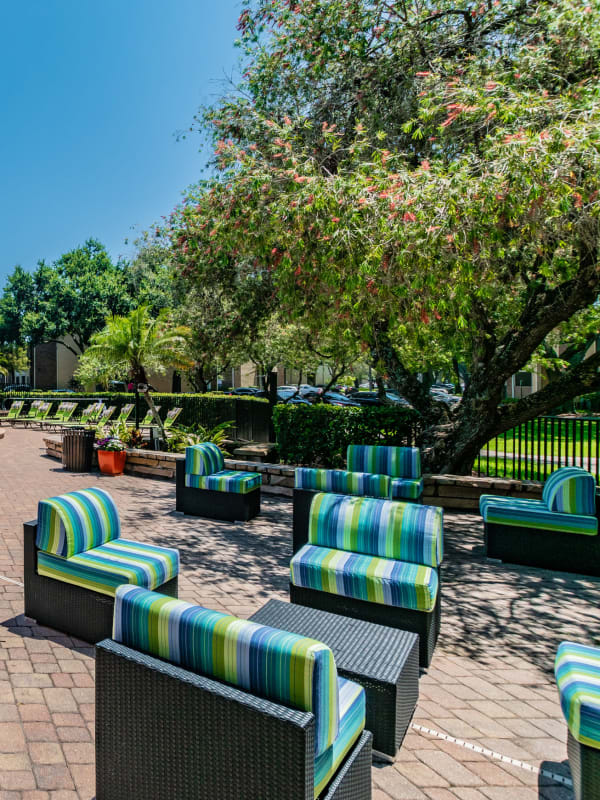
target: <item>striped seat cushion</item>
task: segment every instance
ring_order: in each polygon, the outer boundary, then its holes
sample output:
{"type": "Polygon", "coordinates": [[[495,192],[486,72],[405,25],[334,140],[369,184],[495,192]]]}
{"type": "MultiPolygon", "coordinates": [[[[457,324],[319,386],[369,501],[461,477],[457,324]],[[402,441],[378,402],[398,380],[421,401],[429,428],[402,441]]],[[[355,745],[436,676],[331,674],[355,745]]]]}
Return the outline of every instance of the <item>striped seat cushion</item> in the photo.
{"type": "Polygon", "coordinates": [[[365,726],[365,718],[366,710],[364,688],[346,679],[338,678],[339,716],[339,733],[332,745],[315,759],[315,798],[319,795],[335,772],[345,756],[359,736],[365,726]]]}
{"type": "Polygon", "coordinates": [[[512,526],[536,528],[543,530],[590,535],[596,535],[598,530],[598,520],[593,516],[587,516],[549,511],[544,501],[488,495],[481,495],[479,504],[480,510],[485,522],[512,526]]]}
{"type": "Polygon", "coordinates": [[[120,538],[67,558],[40,551],[38,553],[38,574],[98,592],[113,597],[117,588],[120,584],[131,584],[151,589],[156,589],[176,576],[179,570],[179,555],[177,550],[140,543],[120,538]]]}
{"type": "Polygon", "coordinates": [[[594,477],[584,469],[577,467],[565,467],[557,470],[550,475],[544,486],[542,500],[550,511],[573,514],[586,515],[595,515],[596,511],[595,500],[596,485],[594,477]]]}
{"type": "Polygon", "coordinates": [[[98,488],[90,488],[39,501],[38,508],[36,543],[39,549],[62,557],[68,558],[118,538],[120,534],[120,522],[115,504],[108,492],[98,488]]]}
{"type": "Polygon", "coordinates": [[[341,470],[306,468],[295,468],[295,488],[314,490],[361,496],[368,496],[386,498],[390,498],[390,476],[361,472],[352,472],[341,470]]]}
{"type": "Polygon", "coordinates": [[[135,649],[163,658],[198,673],[227,682],[261,697],[315,714],[315,756],[320,755],[330,748],[338,736],[339,720],[338,678],[333,654],[329,647],[315,640],[272,628],[132,587],[121,586],[116,593],[113,638],[135,649]]]}
{"type": "Polygon", "coordinates": [[[320,546],[411,562],[436,567],[441,563],[443,555],[443,513],[442,508],[370,498],[360,498],[319,492],[313,499],[309,514],[309,543],[320,546]]]}
{"type": "Polygon", "coordinates": [[[189,487],[224,492],[230,492],[244,494],[248,493],[260,487],[262,482],[261,474],[227,470],[223,470],[210,475],[204,475],[186,474],[185,479],[185,485],[189,487]]]}
{"type": "Polygon", "coordinates": [[[190,447],[186,447],[185,454],[185,471],[186,475],[211,475],[224,469],[224,461],[223,456],[219,448],[213,443],[208,442],[195,445],[190,447]]]}
{"type": "Polygon", "coordinates": [[[600,750],[600,648],[587,646],[570,642],[564,642],[559,645],[555,661],[555,673],[561,706],[571,734],[580,743],[600,750]]]}
{"type": "Polygon", "coordinates": [[[422,478],[418,479],[402,478],[391,478],[391,484],[390,497],[393,499],[398,499],[417,500],[422,496],[424,487],[424,482],[422,478]]]}
{"type": "Polygon", "coordinates": [[[430,567],[402,561],[371,556],[308,544],[303,547],[293,557],[290,565],[292,585],[381,604],[428,612],[434,610],[439,586],[437,571],[430,567]]]}
{"type": "Polygon", "coordinates": [[[417,479],[421,477],[420,450],[414,447],[373,446],[369,445],[349,445],[347,449],[347,468],[351,471],[384,474],[397,478],[410,478],[417,479]]]}

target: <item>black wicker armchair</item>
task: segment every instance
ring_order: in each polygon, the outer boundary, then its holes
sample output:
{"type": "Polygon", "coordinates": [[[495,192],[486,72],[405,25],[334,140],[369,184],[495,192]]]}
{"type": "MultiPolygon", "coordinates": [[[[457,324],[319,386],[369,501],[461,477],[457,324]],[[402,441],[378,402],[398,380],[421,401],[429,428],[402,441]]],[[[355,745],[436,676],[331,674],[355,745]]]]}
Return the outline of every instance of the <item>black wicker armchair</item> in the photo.
{"type": "MultiPolygon", "coordinates": [[[[104,541],[104,546],[86,548],[70,558],[58,554],[68,538],[78,538],[81,547],[82,530],[71,532],[59,539],[61,530],[69,527],[68,504],[74,497],[79,504],[94,503],[96,510],[102,501],[109,510],[108,516],[117,514],[109,494],[95,488],[41,501],[38,520],[24,523],[24,614],[44,625],[91,643],[95,643],[111,635],[113,622],[114,592],[119,584],[138,581],[143,584],[153,575],[158,576],[164,569],[166,580],[160,585],[149,585],[164,594],[174,597],[178,597],[178,551],[123,540],[118,536],[104,541]],[[101,555],[103,561],[116,557],[121,560],[112,566],[94,564],[95,554],[101,555]],[[40,522],[47,530],[53,527],[57,534],[47,535],[38,531],[40,522]],[[132,548],[129,553],[130,563],[123,565],[123,555],[128,555],[127,547],[132,548]],[[66,513],[62,520],[56,509],[66,513]]],[[[100,543],[101,533],[89,532],[91,539],[100,543]]],[[[113,533],[120,533],[120,526],[113,533]]]]}

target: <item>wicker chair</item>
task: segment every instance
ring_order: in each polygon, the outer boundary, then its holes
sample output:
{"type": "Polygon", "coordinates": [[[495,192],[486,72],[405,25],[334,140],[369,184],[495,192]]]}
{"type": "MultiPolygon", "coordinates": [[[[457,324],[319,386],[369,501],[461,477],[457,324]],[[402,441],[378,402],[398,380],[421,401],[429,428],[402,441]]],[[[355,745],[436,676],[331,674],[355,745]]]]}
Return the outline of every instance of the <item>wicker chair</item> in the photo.
{"type": "Polygon", "coordinates": [[[564,642],[559,645],[555,662],[555,673],[561,706],[569,729],[567,747],[575,800],[600,800],[600,648],[568,642],[564,642]]]}
{"type": "Polygon", "coordinates": [[[421,668],[430,664],[440,628],[441,616],[441,569],[443,542],[443,511],[439,508],[372,498],[361,498],[317,492],[312,499],[309,514],[309,523],[303,532],[294,526],[294,555],[291,562],[290,602],[417,633],[420,637],[419,656],[421,668]]]}
{"type": "Polygon", "coordinates": [[[177,462],[176,469],[176,510],[188,514],[214,519],[233,521],[247,521],[260,514],[260,489],[262,480],[260,474],[237,471],[225,470],[223,456],[219,448],[213,443],[204,443],[186,448],[185,459],[177,462]]]}
{"type": "Polygon", "coordinates": [[[347,449],[347,470],[300,468],[295,469],[295,484],[293,498],[295,524],[306,525],[310,504],[315,493],[323,491],[349,495],[401,500],[405,502],[422,503],[423,485],[419,448],[407,447],[349,445],[347,449]]]}
{"type": "Polygon", "coordinates": [[[115,592],[119,584],[130,583],[158,589],[164,594],[177,597],[179,560],[178,551],[121,539],[118,512],[110,495],[102,489],[90,488],[41,501],[38,505],[38,520],[24,524],[24,588],[25,614],[39,623],[92,643],[111,635],[115,592]]]}
{"type": "Polygon", "coordinates": [[[114,637],[96,645],[96,800],[129,800],[142,797],[157,800],[314,800],[368,800],[371,796],[371,733],[364,731],[364,690],[353,682],[337,679],[332,650],[319,642],[178,601],[134,587],[122,586],[116,591],[114,637]],[[292,672],[299,680],[286,679],[292,672]]]}
{"type": "Polygon", "coordinates": [[[578,467],[564,467],[553,472],[544,485],[542,500],[534,500],[484,495],[480,498],[480,509],[484,522],[486,555],[509,563],[600,576],[600,538],[598,531],[597,502],[595,479],[591,474],[578,467]]]}

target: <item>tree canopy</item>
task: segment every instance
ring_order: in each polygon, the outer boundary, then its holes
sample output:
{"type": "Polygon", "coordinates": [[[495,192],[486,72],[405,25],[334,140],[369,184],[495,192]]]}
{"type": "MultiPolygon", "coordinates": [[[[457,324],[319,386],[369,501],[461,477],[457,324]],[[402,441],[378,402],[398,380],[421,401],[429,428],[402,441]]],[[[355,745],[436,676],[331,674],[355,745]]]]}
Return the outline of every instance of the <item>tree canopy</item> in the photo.
{"type": "Polygon", "coordinates": [[[354,0],[292,2],[262,0],[243,9],[239,25],[247,65],[239,88],[202,116],[214,133],[216,178],[174,212],[169,229],[180,271],[189,281],[202,284],[213,269],[260,270],[273,284],[275,306],[314,333],[326,329],[339,340],[352,338],[383,376],[422,410],[425,457],[430,469],[465,471],[488,438],[599,385],[600,352],[567,366],[548,387],[508,407],[501,403],[505,381],[545,352],[549,338],[597,324],[600,277],[598,255],[600,4],[569,0],[519,0],[456,6],[447,0],[434,4],[354,0]],[[451,412],[429,396],[426,375],[454,360],[465,363],[469,379],[461,403],[451,412]]]}

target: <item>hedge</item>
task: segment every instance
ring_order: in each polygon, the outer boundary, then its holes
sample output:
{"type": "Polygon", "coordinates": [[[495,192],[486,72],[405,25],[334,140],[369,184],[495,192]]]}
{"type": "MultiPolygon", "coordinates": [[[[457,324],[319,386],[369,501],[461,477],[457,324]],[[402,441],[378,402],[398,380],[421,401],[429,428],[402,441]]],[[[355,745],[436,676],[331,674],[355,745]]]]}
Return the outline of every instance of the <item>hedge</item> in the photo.
{"type": "MultiPolygon", "coordinates": [[[[152,397],[155,405],[160,406],[160,416],[164,419],[170,408],[179,407],[183,409],[176,423],[185,426],[201,425],[208,428],[227,421],[233,422],[236,427],[236,438],[260,441],[268,441],[270,410],[268,401],[264,399],[224,395],[215,393],[199,394],[178,394],[153,392],[152,397]]],[[[1,394],[3,408],[8,406],[11,401],[18,398],[42,398],[59,402],[80,400],[79,408],[75,410],[74,420],[78,417],[82,408],[88,403],[97,400],[102,400],[107,405],[117,405],[117,413],[122,406],[135,401],[135,393],[95,392],[75,393],[37,392],[1,394]]],[[[139,410],[140,418],[144,417],[147,411],[147,405],[143,395],[139,395],[139,410]]]]}
{"type": "Polygon", "coordinates": [[[275,405],[273,418],[280,461],[290,464],[339,468],[345,466],[347,445],[355,444],[409,445],[414,442],[418,428],[419,413],[411,408],[388,406],[355,408],[351,407],[339,407],[321,404],[313,405],[275,405]]]}

